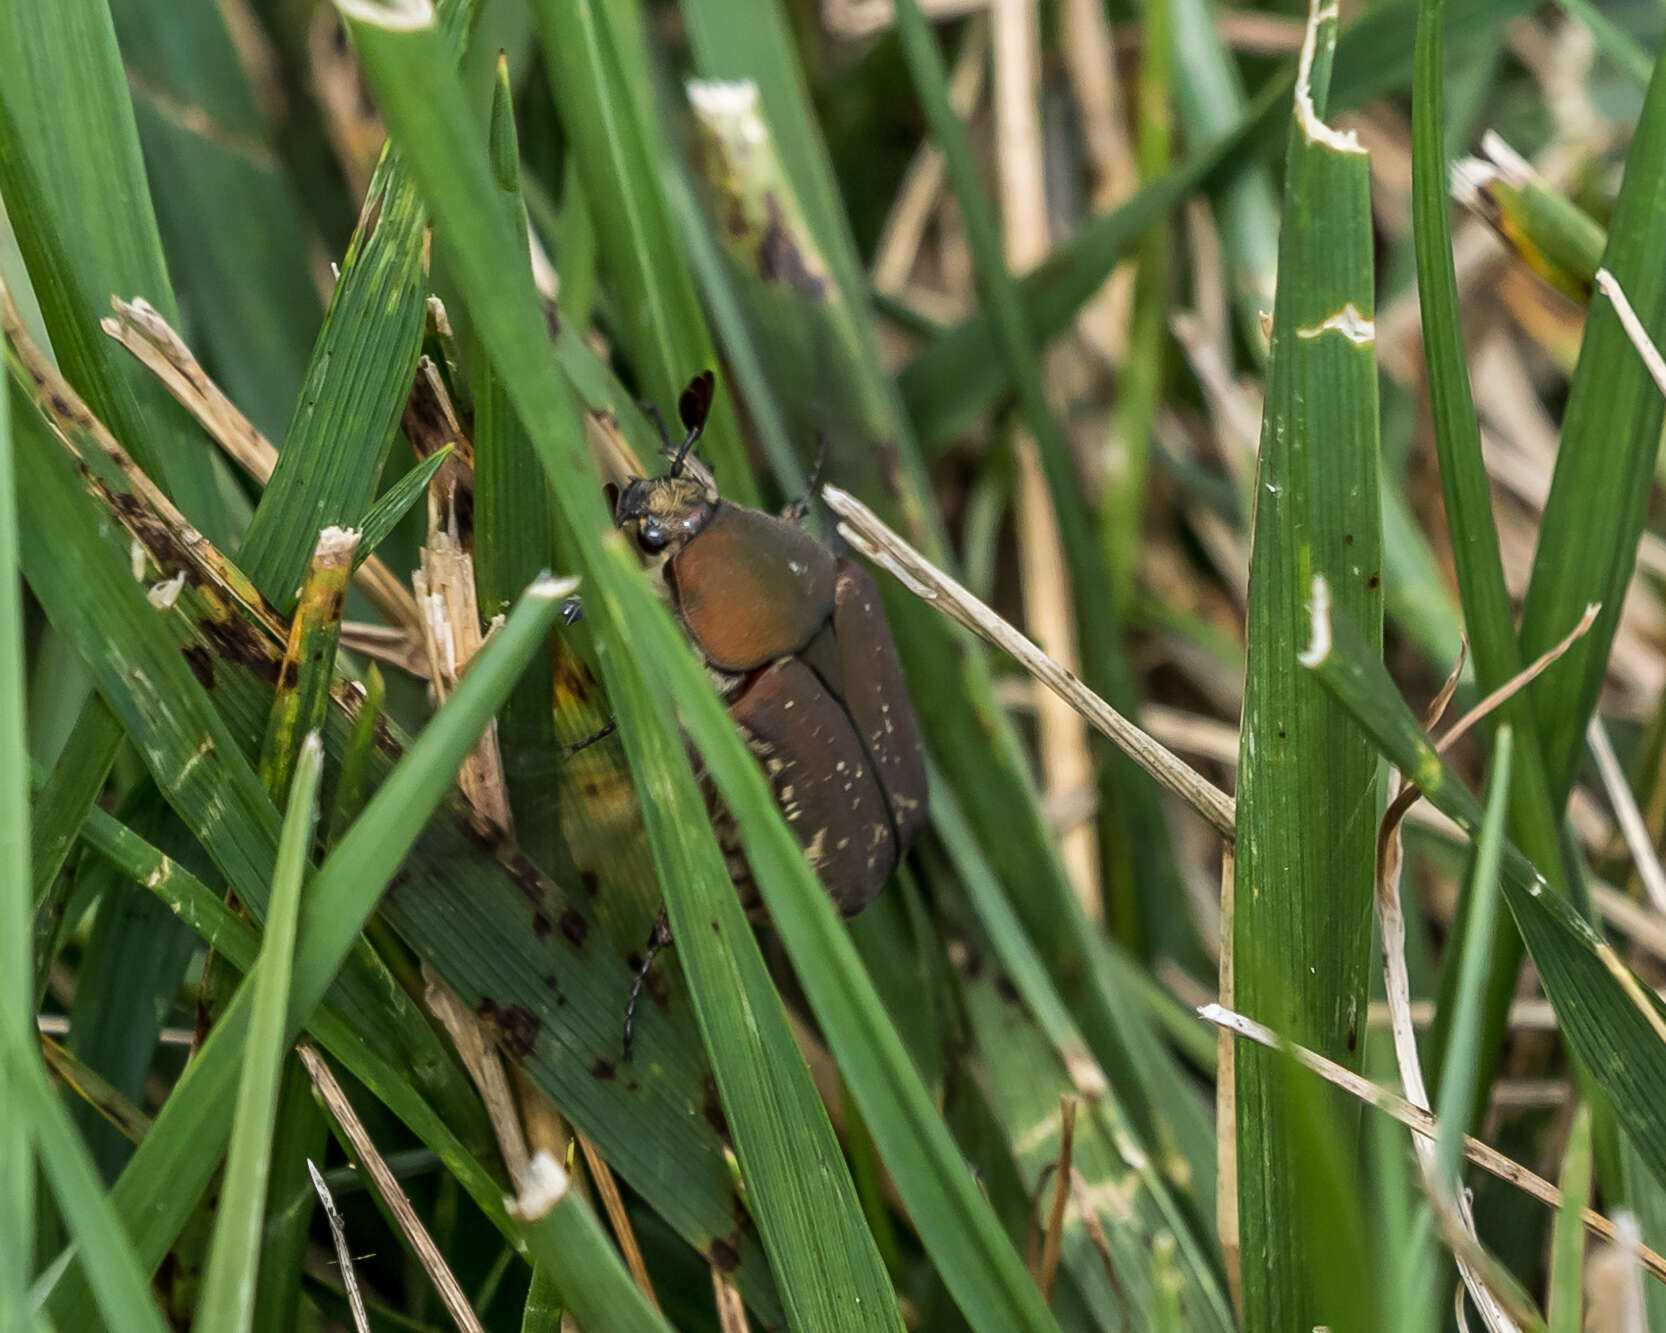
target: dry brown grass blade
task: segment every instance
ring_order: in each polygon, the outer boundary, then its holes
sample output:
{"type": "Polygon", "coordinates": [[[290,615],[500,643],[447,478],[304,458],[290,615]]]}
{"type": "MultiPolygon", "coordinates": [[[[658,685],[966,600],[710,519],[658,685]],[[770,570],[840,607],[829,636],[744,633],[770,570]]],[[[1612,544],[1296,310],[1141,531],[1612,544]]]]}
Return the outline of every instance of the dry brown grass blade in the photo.
{"type": "Polygon", "coordinates": [[[462,1333],[485,1333],[483,1328],[451,1270],[432,1239],[322,1056],[312,1046],[302,1043],[296,1049],[329,1113],[338,1122],[376,1191],[381,1196],[433,1284],[452,1319],[462,1333]]]}
{"type": "Polygon", "coordinates": [[[1071,1190],[1090,1241],[1100,1258],[1119,1308],[1123,1327],[1130,1330],[1135,1327],[1128,1298],[1119,1277],[1107,1235],[1100,1220],[1086,1181],[1079,1171],[1071,1169],[1071,1190]]]}
{"type": "MultiPolygon", "coordinates": [[[[112,298],[115,317],[101,320],[101,329],[134,356],[193,417],[227,456],[263,487],[269,481],[276,463],[277,450],[208,376],[188,346],[156,310],[140,297],[131,302],[112,298]]],[[[389,623],[413,631],[418,623],[417,609],[408,589],[377,556],[370,555],[354,573],[354,584],[389,623]]]]}
{"type": "Polygon", "coordinates": [[[1653,839],[1599,714],[1593,713],[1587,732],[1587,742],[1638,875],[1656,912],[1666,913],[1666,873],[1655,850],[1653,839]]]}
{"type": "Polygon", "coordinates": [[[241,610],[279,644],[287,640],[288,624],[211,542],[193,527],[165,494],[156,486],[34,343],[8,292],[0,286],[0,324],[8,344],[33,383],[35,405],[66,451],[85,464],[81,477],[107,511],[121,520],[135,539],[164,564],[184,560],[202,576],[203,580],[235,601],[241,610]],[[97,474],[99,469],[80,455],[83,447],[97,451],[106,465],[115,469],[138,506],[122,506],[97,474]],[[152,551],[152,542],[166,548],[152,551]]]}
{"type": "Polygon", "coordinates": [[[588,1136],[578,1133],[576,1138],[629,1272],[639,1289],[656,1311],[661,1310],[646,1264],[610,1167],[588,1136]]]}
{"type": "MultiPolygon", "coordinates": [[[[1263,1025],[1216,1003],[1200,1007],[1198,1016],[1235,1035],[1285,1053],[1303,1067],[1409,1128],[1418,1138],[1433,1142],[1438,1135],[1438,1123],[1433,1113],[1413,1105],[1405,1099],[1309,1049],[1290,1043],[1263,1025]]],[[[1465,1134],[1462,1147],[1467,1160],[1552,1208],[1560,1208],[1563,1199],[1557,1186],[1479,1140],[1465,1134]]],[[[1605,1240],[1617,1241],[1621,1235],[1615,1223],[1594,1210],[1585,1207],[1580,1215],[1587,1230],[1605,1240]]],[[[1639,1259],[1651,1276],[1666,1283],[1666,1257],[1644,1247],[1639,1259]]]]}
{"type": "Polygon", "coordinates": [[[1235,807],[1232,799],[1112,707],[1004,619],[914,549],[851,494],[831,485],[822,488],[823,499],[840,520],[839,532],[855,548],[899,580],[910,591],[1006,653],[1066,701],[1169,791],[1183,800],[1229,841],[1235,834],[1235,807]]]}
{"type": "Polygon", "coordinates": [[[370,1326],[356,1274],[344,1224],[324,1177],[310,1157],[307,1164],[309,1175],[325,1212],[337,1255],[337,1260],[356,1333],[370,1333],[370,1326]]]}
{"type": "Polygon", "coordinates": [[[520,1180],[529,1168],[530,1155],[516,1105],[498,1053],[488,1039],[478,1017],[424,964],[425,1003],[447,1032],[479,1092],[511,1180],[520,1180]]]}
{"type": "Polygon", "coordinates": [[[728,1275],[713,1264],[711,1269],[714,1297],[722,1333],[749,1333],[749,1326],[742,1297],[728,1275]]]}
{"type": "MultiPolygon", "coordinates": [[[[934,143],[927,142],[917,149],[884,223],[871,268],[873,286],[882,293],[901,295],[907,288],[931,218],[942,197],[946,173],[942,153],[934,143]]],[[[962,119],[971,119],[982,96],[988,52],[988,27],[982,15],[972,18],[950,78],[950,103],[962,119]]]]}
{"type": "Polygon", "coordinates": [[[1059,1265],[1067,1202],[1071,1194],[1070,1186],[1073,1175],[1073,1151],[1075,1123],[1079,1103],[1077,1098],[1067,1094],[1060,1098],[1060,1139],[1058,1155],[1054,1168],[1054,1194],[1043,1242],[1039,1276],[1039,1284],[1044,1298],[1050,1305],[1059,1265]]]}

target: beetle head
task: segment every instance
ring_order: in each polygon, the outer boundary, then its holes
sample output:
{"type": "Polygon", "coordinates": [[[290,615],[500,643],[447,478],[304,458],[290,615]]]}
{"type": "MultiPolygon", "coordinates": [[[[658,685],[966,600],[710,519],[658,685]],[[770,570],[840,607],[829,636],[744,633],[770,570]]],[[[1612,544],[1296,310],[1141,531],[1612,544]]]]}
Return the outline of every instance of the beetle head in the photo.
{"type": "Polygon", "coordinates": [[[632,536],[643,556],[657,566],[669,559],[708,523],[720,500],[713,472],[692,453],[709,414],[714,388],[714,378],[709,369],[694,378],[679,398],[679,415],[687,433],[673,455],[667,474],[651,478],[631,478],[619,494],[614,515],[616,524],[632,536]]]}

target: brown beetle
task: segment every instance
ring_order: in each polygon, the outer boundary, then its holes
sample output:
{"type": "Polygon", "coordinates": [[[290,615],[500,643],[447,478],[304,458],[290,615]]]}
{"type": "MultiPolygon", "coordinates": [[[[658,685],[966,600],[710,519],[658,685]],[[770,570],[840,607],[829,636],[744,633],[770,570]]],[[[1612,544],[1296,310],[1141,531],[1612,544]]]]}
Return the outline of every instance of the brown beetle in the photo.
{"type": "MultiPolygon", "coordinates": [[[[820,542],[803,528],[804,500],[780,518],[724,500],[709,469],[692,455],[713,400],[714,376],[707,370],[692,380],[678,402],[686,433],[665,476],[631,479],[616,500],[615,521],[635,542],[654,581],[695,647],[753,753],[767,772],[775,798],[834,904],[846,915],[856,914],[877,896],[927,818],[926,777],[917,722],[875,584],[866,569],[820,542]]],[[[712,795],[714,822],[737,888],[750,913],[761,905],[730,815],[712,795]]],[[[661,917],[647,959],[669,939],[661,917]]]]}

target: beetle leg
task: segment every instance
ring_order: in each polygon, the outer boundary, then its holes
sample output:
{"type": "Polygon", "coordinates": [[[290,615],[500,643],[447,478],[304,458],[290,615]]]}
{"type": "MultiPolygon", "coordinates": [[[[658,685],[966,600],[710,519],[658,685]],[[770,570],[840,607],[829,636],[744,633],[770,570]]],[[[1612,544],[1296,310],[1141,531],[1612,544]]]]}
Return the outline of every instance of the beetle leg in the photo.
{"type": "Polygon", "coordinates": [[[628,1063],[632,1061],[635,1011],[649,972],[659,953],[673,942],[666,911],[663,906],[659,910],[644,950],[642,960],[633,978],[625,1009],[623,1032],[623,1060],[628,1063]]]}
{"type": "Polygon", "coordinates": [[[569,756],[575,754],[604,739],[618,730],[617,718],[610,718],[600,729],[588,736],[567,746],[569,756]]]}
{"type": "Polygon", "coordinates": [[[786,508],[782,516],[790,522],[802,523],[809,514],[822,477],[827,453],[827,440],[824,432],[818,430],[816,453],[804,492],[786,508]]]}
{"type": "Polygon", "coordinates": [[[663,451],[668,457],[674,451],[664,418],[658,407],[652,401],[643,399],[636,402],[637,407],[651,422],[655,427],[662,443],[663,451]]]}

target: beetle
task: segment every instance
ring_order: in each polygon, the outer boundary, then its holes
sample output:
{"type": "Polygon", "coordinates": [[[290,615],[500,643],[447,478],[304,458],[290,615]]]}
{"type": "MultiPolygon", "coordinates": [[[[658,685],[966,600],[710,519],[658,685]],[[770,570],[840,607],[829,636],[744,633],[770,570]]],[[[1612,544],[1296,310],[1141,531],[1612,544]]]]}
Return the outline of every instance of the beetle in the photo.
{"type": "MultiPolygon", "coordinates": [[[[768,778],[773,795],[834,905],[846,916],[857,914],[876,897],[927,820],[927,784],[919,727],[875,583],[864,567],[818,540],[804,526],[808,495],[779,517],[723,499],[712,471],[693,454],[713,402],[715,378],[709,369],[694,377],[679,399],[679,416],[686,433],[663,476],[631,479],[616,496],[614,522],[634,541],[657,592],[670,607],[768,778]]],[[[741,850],[736,822],[708,785],[707,797],[727,865],[749,915],[757,917],[762,903],[741,850]]],[[[662,910],[627,1003],[626,1056],[635,1004],[654,954],[671,938],[662,910]]]]}

